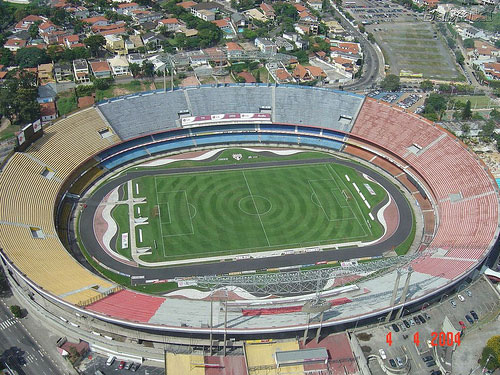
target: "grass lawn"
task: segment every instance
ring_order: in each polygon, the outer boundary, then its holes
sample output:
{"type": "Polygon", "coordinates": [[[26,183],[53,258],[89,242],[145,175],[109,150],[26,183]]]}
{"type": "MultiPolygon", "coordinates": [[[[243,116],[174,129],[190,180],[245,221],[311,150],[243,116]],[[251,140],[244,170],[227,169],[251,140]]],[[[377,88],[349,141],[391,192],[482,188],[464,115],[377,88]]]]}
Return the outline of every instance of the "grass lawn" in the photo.
{"type": "Polygon", "coordinates": [[[452,99],[465,103],[469,100],[471,101],[471,105],[472,109],[481,108],[490,108],[497,107],[498,109],[498,105],[494,102],[492,100],[491,102],[489,97],[484,95],[480,95],[482,96],[453,96],[452,99]]]}
{"type": "MultiPolygon", "coordinates": [[[[143,260],[151,262],[207,256],[226,255],[293,247],[306,247],[356,241],[370,241],[380,237],[384,231],[381,225],[367,217],[370,211],[352,185],[354,181],[372,207],[383,200],[386,194],[385,190],[377,184],[364,179],[354,169],[332,163],[319,164],[196,173],[168,176],[145,176],[134,180],[134,197],[146,197],[146,204],[140,204],[141,216],[148,217],[149,224],[137,227],[142,229],[143,241],[137,246],[153,248],[153,254],[141,256],[143,260]],[[371,195],[365,184],[371,187],[375,195],[371,195]],[[136,183],[139,187],[139,194],[136,194],[136,183]],[[345,175],[349,176],[351,182],[347,181],[345,175]]],[[[135,215],[140,216],[135,208],[135,215]]]]}
{"type": "Polygon", "coordinates": [[[117,224],[118,228],[118,233],[117,233],[115,249],[118,253],[131,259],[130,242],[130,234],[129,237],[129,246],[126,248],[122,248],[122,233],[129,233],[129,216],[128,209],[129,209],[127,204],[121,204],[115,206],[112,210],[111,215],[117,224]]]}
{"type": "Polygon", "coordinates": [[[61,116],[71,112],[77,109],[77,104],[75,95],[70,95],[72,96],[60,97],[57,101],[57,108],[59,112],[59,116],[61,116]]]}
{"type": "Polygon", "coordinates": [[[119,84],[115,84],[111,85],[108,89],[104,90],[96,90],[96,101],[100,101],[104,99],[107,99],[122,95],[130,94],[135,92],[148,91],[151,89],[149,84],[146,85],[142,82],[138,80],[134,80],[127,83],[119,84]]]}
{"type": "Polygon", "coordinates": [[[1,141],[14,137],[16,132],[17,132],[20,130],[20,126],[18,125],[9,125],[8,127],[0,131],[0,141],[1,141]]]}

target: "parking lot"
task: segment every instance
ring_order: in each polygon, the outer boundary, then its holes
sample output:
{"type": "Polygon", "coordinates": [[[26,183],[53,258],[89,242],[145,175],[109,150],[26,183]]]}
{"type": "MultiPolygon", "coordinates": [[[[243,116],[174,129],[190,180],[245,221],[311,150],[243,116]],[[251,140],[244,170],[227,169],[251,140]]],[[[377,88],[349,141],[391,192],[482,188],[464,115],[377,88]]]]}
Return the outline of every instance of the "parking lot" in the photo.
{"type": "Polygon", "coordinates": [[[432,306],[425,304],[421,310],[415,312],[411,312],[405,309],[402,314],[401,319],[387,323],[383,322],[377,326],[364,330],[358,330],[356,334],[363,351],[369,362],[370,368],[375,375],[384,373],[380,365],[381,364],[388,369],[394,369],[400,373],[417,374],[439,374],[438,357],[440,362],[445,355],[444,350],[452,350],[454,342],[460,342],[461,348],[467,344],[467,331],[473,329],[484,319],[489,318],[492,312],[498,310],[500,303],[497,295],[485,280],[481,279],[471,286],[465,285],[459,287],[460,291],[452,296],[443,295],[440,302],[432,306]],[[450,332],[443,332],[443,323],[446,316],[456,331],[450,332]],[[454,333],[462,331],[462,335],[454,333]]]}
{"type": "Polygon", "coordinates": [[[344,3],[344,6],[358,22],[366,25],[375,24],[382,22],[407,21],[416,19],[416,16],[410,11],[394,3],[388,4],[380,0],[358,0],[354,2],[349,1],[344,3]]]}
{"type": "MultiPolygon", "coordinates": [[[[150,375],[163,375],[165,369],[146,365],[140,365],[136,371],[128,370],[119,368],[121,360],[117,358],[110,366],[106,365],[107,357],[96,355],[94,352],[91,356],[91,359],[86,359],[80,367],[82,369],[82,373],[86,375],[95,375],[96,371],[100,371],[106,375],[123,375],[127,374],[150,375]]],[[[130,360],[125,362],[130,363],[130,360]]]]}

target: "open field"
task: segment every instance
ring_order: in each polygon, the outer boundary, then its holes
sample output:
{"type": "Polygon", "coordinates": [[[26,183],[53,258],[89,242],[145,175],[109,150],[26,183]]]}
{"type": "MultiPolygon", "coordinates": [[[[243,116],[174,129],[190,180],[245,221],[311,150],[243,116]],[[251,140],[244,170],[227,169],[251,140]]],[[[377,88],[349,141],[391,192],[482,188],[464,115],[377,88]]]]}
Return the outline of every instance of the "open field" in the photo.
{"type": "Polygon", "coordinates": [[[492,100],[487,96],[482,95],[480,96],[453,96],[452,98],[457,101],[465,103],[469,100],[471,101],[471,105],[472,109],[491,108],[497,108],[500,106],[493,100],[492,100]]]}
{"type": "Polygon", "coordinates": [[[146,203],[136,204],[134,211],[136,217],[148,217],[148,224],[136,226],[136,234],[139,239],[139,228],[142,232],[142,241],[137,243],[137,247],[150,247],[153,254],[140,256],[143,260],[151,262],[188,258],[244,253],[292,247],[307,247],[357,241],[370,241],[382,236],[383,229],[380,224],[369,218],[370,211],[352,185],[354,181],[373,208],[387,196],[385,190],[377,184],[366,180],[353,169],[333,163],[320,164],[194,173],[165,176],[144,176],[133,180],[134,197],[146,197],[146,203]],[[373,196],[364,184],[372,187],[373,196]]]}
{"type": "Polygon", "coordinates": [[[380,23],[381,24],[369,26],[371,32],[373,32],[388,61],[386,61],[390,66],[390,72],[398,75],[401,70],[407,70],[416,73],[422,73],[425,78],[431,78],[449,80],[455,80],[460,78],[453,58],[445,42],[439,32],[436,31],[430,23],[418,21],[416,22],[380,23]]]}

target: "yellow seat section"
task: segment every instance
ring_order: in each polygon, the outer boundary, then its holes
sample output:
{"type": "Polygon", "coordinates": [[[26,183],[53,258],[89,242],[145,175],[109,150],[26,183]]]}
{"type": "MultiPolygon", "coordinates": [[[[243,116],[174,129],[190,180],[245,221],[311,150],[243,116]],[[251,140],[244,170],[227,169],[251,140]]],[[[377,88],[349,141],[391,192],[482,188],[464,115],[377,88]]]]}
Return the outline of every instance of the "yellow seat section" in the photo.
{"type": "Polygon", "coordinates": [[[248,370],[248,375],[276,375],[285,373],[288,374],[303,374],[304,370],[303,365],[287,366],[283,369],[279,369],[276,367],[276,363],[274,355],[277,351],[285,351],[298,350],[299,346],[296,340],[291,341],[263,343],[257,343],[247,342],[245,346],[245,352],[247,360],[248,370]]]}
{"type": "Polygon", "coordinates": [[[82,301],[76,301],[77,293],[82,290],[97,286],[103,290],[112,287],[112,284],[91,273],[72,258],[64,248],[57,237],[44,238],[34,238],[29,227],[1,224],[0,229],[0,246],[11,261],[15,264],[17,268],[31,280],[46,291],[75,303],[80,302],[96,295],[89,292],[81,294],[82,301]]]}
{"type": "Polygon", "coordinates": [[[44,129],[45,134],[28,149],[29,153],[43,162],[56,171],[56,176],[64,180],[80,164],[100,151],[118,142],[119,140],[118,136],[108,127],[95,108],[89,108],[72,115],[55,123],[55,124],[44,129]],[[103,139],[98,132],[108,128],[114,135],[103,139]]]}
{"type": "Polygon", "coordinates": [[[55,234],[53,222],[53,210],[56,196],[61,184],[57,179],[47,179],[41,175],[45,168],[44,167],[24,154],[16,153],[8,162],[0,175],[0,221],[19,223],[39,227],[47,234],[55,234]]]}

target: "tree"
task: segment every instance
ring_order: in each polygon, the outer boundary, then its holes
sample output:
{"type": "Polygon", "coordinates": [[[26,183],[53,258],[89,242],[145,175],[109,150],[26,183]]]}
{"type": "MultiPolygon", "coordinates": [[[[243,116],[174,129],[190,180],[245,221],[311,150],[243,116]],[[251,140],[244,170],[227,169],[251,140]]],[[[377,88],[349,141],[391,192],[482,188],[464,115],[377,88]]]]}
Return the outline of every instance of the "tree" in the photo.
{"type": "Polygon", "coordinates": [[[427,98],[424,103],[424,110],[423,112],[426,118],[430,119],[434,121],[439,120],[444,112],[446,108],[446,100],[444,96],[435,93],[431,93],[427,98]]]}
{"type": "Polygon", "coordinates": [[[493,119],[489,119],[482,127],[481,132],[481,136],[484,137],[488,138],[492,136],[495,129],[496,129],[496,125],[494,120],[493,119]]]}
{"type": "Polygon", "coordinates": [[[493,336],[488,340],[486,345],[482,352],[482,356],[480,362],[481,366],[486,366],[487,369],[492,370],[496,369],[496,368],[500,367],[500,335],[496,335],[498,336],[493,336]]]}
{"type": "Polygon", "coordinates": [[[399,89],[400,83],[400,78],[396,75],[392,74],[388,74],[382,81],[380,85],[383,90],[388,91],[395,91],[399,89]]]}
{"type": "Polygon", "coordinates": [[[365,33],[366,30],[364,25],[360,24],[359,23],[358,28],[361,33],[365,33]]]}
{"type": "Polygon", "coordinates": [[[463,65],[464,61],[465,61],[464,57],[460,51],[457,51],[456,54],[456,61],[459,65],[463,65]]]}
{"type": "Polygon", "coordinates": [[[58,45],[49,45],[47,48],[47,54],[51,60],[53,62],[57,62],[63,58],[64,53],[64,49],[62,46],[58,45]]]}
{"type": "Polygon", "coordinates": [[[38,37],[39,31],[39,24],[42,22],[40,21],[34,22],[36,23],[31,24],[28,30],[29,33],[31,38],[34,39],[35,39],[38,37]]]}
{"type": "Polygon", "coordinates": [[[472,115],[471,107],[471,103],[468,99],[466,105],[462,111],[462,118],[463,120],[467,120],[471,119],[472,115]]]}
{"type": "Polygon", "coordinates": [[[22,311],[20,307],[21,306],[15,305],[11,305],[10,308],[11,313],[17,318],[21,318],[22,316],[22,311]]]}
{"type": "Polygon", "coordinates": [[[470,39],[465,39],[463,42],[464,47],[467,48],[474,48],[474,39],[472,39],[468,38],[470,39]]]}
{"type": "Polygon", "coordinates": [[[102,79],[95,79],[93,83],[96,89],[101,90],[105,90],[107,89],[111,86],[111,82],[112,80],[108,78],[104,78],[102,79]]]}
{"type": "Polygon", "coordinates": [[[425,91],[429,91],[433,89],[434,85],[432,81],[428,80],[425,80],[420,83],[420,88],[425,91]]]}
{"type": "Polygon", "coordinates": [[[137,77],[141,72],[141,66],[139,64],[135,63],[130,63],[129,65],[129,69],[131,73],[134,77],[137,77]]]}
{"type": "Polygon", "coordinates": [[[24,70],[12,70],[8,75],[0,89],[0,112],[9,119],[12,123],[25,124],[34,121],[40,117],[40,108],[36,99],[38,95],[37,90],[37,78],[35,74],[24,70]]]}
{"type": "Polygon", "coordinates": [[[12,65],[14,61],[14,57],[12,53],[9,49],[3,48],[1,48],[0,51],[0,64],[4,65],[5,66],[10,66],[12,65]]]}
{"type": "Polygon", "coordinates": [[[154,73],[154,66],[152,62],[145,60],[142,64],[142,71],[144,76],[149,77],[153,77],[154,73]]]}
{"type": "Polygon", "coordinates": [[[35,67],[41,64],[49,62],[50,60],[45,51],[34,47],[29,47],[27,48],[22,48],[17,51],[15,59],[17,64],[20,68],[31,67],[35,67]]]}
{"type": "Polygon", "coordinates": [[[90,50],[91,54],[95,56],[98,52],[106,43],[105,37],[99,34],[95,34],[97,35],[92,35],[84,39],[84,43],[90,50]]]}
{"type": "Polygon", "coordinates": [[[257,70],[256,74],[255,75],[256,81],[257,83],[261,83],[262,82],[261,79],[261,75],[260,70],[257,70]]]}
{"type": "Polygon", "coordinates": [[[372,43],[375,43],[375,38],[373,34],[372,33],[368,33],[367,39],[372,43]]]}

